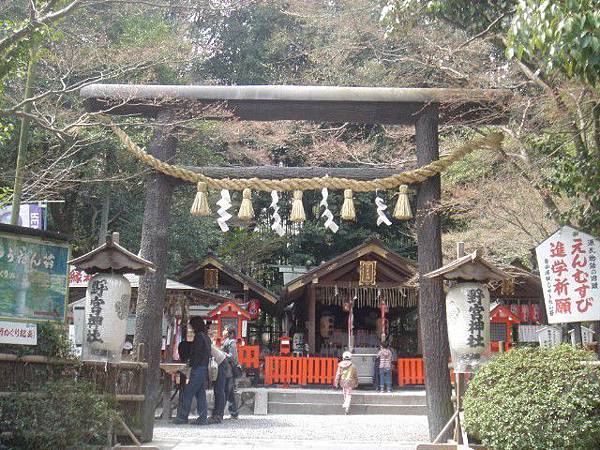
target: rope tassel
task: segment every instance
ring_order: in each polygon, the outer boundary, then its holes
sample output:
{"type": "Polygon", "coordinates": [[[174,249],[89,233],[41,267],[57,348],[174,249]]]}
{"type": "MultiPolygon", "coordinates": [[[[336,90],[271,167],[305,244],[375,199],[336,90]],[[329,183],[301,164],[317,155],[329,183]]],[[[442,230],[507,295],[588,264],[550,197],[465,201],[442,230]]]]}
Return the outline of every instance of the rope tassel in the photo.
{"type": "Polygon", "coordinates": [[[355,207],[353,201],[353,191],[350,189],[345,189],[344,192],[344,200],[341,211],[341,218],[344,220],[356,220],[356,216],[355,207]]]}
{"type": "Polygon", "coordinates": [[[208,201],[207,190],[207,184],[204,182],[197,182],[197,192],[192,206],[189,212],[194,216],[209,216],[211,213],[208,201]]]}
{"type": "Polygon", "coordinates": [[[413,216],[410,205],[409,195],[409,190],[407,185],[401,185],[399,188],[399,193],[398,198],[393,215],[393,217],[399,220],[410,220],[413,216]]]}
{"type": "Polygon", "coordinates": [[[301,223],[305,221],[306,217],[304,208],[302,200],[303,192],[299,190],[295,190],[293,194],[292,209],[290,219],[292,222],[301,223]]]}
{"type": "Polygon", "coordinates": [[[243,197],[238,214],[238,218],[245,221],[250,220],[254,218],[254,211],[251,200],[251,191],[248,187],[243,190],[243,197]]]}

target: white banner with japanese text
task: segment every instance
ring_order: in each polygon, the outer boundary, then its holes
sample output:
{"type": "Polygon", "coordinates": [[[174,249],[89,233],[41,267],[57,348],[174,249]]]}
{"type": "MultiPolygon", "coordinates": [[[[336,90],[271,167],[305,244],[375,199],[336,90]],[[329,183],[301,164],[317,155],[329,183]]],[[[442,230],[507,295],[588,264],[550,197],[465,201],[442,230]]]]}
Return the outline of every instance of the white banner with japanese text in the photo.
{"type": "Polygon", "coordinates": [[[3,344],[32,345],[37,345],[37,325],[33,323],[14,322],[4,321],[0,321],[0,343],[3,344]]]}
{"type": "Polygon", "coordinates": [[[588,234],[579,231],[568,226],[564,226],[536,248],[536,253],[544,295],[549,324],[560,323],[594,321],[600,320],[600,290],[598,280],[598,265],[600,257],[600,240],[588,234]]]}

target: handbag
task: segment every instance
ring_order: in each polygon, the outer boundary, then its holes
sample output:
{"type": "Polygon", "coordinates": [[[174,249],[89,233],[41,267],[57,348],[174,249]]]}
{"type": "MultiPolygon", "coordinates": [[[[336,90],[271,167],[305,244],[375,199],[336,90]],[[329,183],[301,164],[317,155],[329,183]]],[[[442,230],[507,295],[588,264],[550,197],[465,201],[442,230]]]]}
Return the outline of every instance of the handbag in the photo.
{"type": "Polygon", "coordinates": [[[209,361],[208,370],[208,375],[209,381],[213,382],[217,380],[218,374],[218,365],[215,359],[211,357],[209,361]]]}

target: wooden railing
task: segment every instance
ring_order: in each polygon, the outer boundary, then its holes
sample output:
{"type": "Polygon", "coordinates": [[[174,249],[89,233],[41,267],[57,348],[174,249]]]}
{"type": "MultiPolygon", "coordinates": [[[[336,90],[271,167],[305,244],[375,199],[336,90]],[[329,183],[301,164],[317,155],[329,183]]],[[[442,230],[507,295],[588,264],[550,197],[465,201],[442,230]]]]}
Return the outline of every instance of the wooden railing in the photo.
{"type": "Polygon", "coordinates": [[[237,346],[238,356],[238,362],[242,367],[247,368],[259,368],[259,361],[260,349],[258,345],[237,346]]]}
{"type": "Polygon", "coordinates": [[[73,359],[65,359],[49,358],[44,356],[30,355],[19,357],[15,355],[0,353],[0,395],[7,395],[13,392],[34,392],[43,384],[48,381],[59,380],[85,380],[91,383],[102,393],[114,395],[115,400],[119,402],[121,411],[128,427],[135,431],[135,435],[140,435],[141,419],[141,404],[144,400],[144,388],[147,376],[147,364],[143,362],[131,361],[124,361],[119,363],[83,362],[73,359]]]}
{"type": "MultiPolygon", "coordinates": [[[[423,358],[399,358],[397,361],[398,383],[399,386],[412,385],[425,385],[425,371],[423,358]]],[[[451,383],[455,384],[455,376],[453,368],[449,367],[449,375],[451,383]]]]}
{"type": "Polygon", "coordinates": [[[333,384],[338,362],[337,358],[303,357],[269,356],[265,358],[265,385],[278,384],[282,384],[286,385],[293,384],[301,385],[316,384],[333,384]]]}
{"type": "Polygon", "coordinates": [[[397,362],[398,380],[398,386],[413,385],[425,385],[425,375],[423,359],[421,358],[398,358],[397,362]]]}

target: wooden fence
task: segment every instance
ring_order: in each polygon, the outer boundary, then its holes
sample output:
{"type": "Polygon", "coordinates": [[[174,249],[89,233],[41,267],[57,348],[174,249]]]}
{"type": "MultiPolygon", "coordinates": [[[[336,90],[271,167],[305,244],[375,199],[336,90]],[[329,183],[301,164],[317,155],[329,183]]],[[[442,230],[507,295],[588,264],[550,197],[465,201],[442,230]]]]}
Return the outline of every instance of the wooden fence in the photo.
{"type": "Polygon", "coordinates": [[[425,380],[424,363],[422,358],[398,358],[397,362],[398,382],[398,386],[413,385],[425,385],[425,380]]]}
{"type": "MultiPolygon", "coordinates": [[[[423,358],[397,358],[398,385],[401,387],[407,385],[425,385],[425,374],[423,358]]],[[[449,372],[451,383],[454,384],[455,382],[454,370],[450,367],[449,372]]]]}
{"type": "Polygon", "coordinates": [[[17,355],[0,353],[0,395],[7,395],[13,392],[35,392],[44,382],[68,379],[73,380],[85,380],[92,383],[100,392],[113,395],[120,405],[125,423],[139,436],[141,424],[140,407],[145,397],[143,393],[146,380],[147,364],[142,362],[128,361],[119,363],[85,362],[32,355],[17,357],[17,355]]]}
{"type": "Polygon", "coordinates": [[[254,368],[258,369],[260,365],[259,360],[260,353],[260,349],[258,345],[248,345],[244,346],[240,346],[237,348],[238,354],[238,362],[242,367],[246,368],[254,368]]]}
{"type": "Polygon", "coordinates": [[[266,385],[279,384],[289,385],[290,384],[304,385],[313,384],[333,384],[338,362],[337,358],[302,357],[269,356],[265,358],[265,365],[264,376],[266,385]]]}

